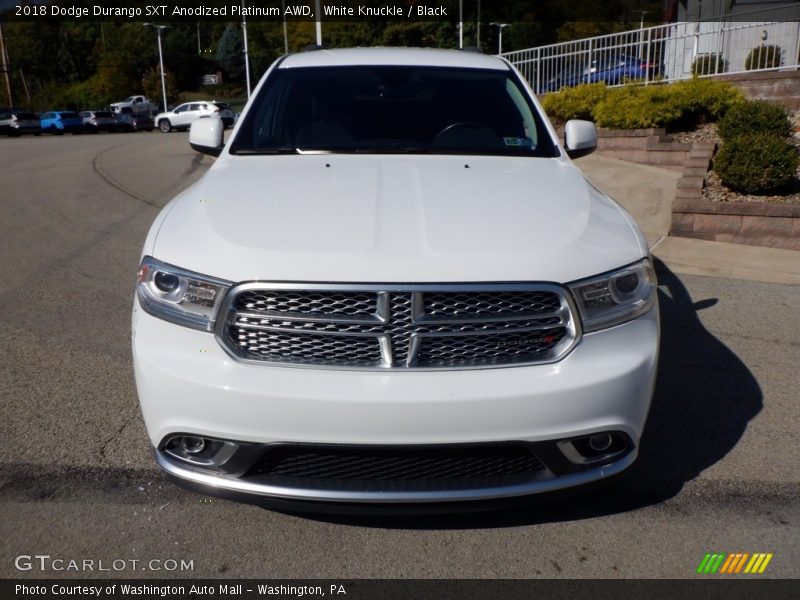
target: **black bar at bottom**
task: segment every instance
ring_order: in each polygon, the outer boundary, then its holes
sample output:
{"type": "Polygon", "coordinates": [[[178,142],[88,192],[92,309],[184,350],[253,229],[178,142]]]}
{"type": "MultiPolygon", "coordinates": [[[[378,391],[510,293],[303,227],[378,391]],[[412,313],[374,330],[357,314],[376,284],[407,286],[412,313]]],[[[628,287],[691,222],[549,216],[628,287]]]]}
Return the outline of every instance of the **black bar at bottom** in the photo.
{"type": "Polygon", "coordinates": [[[50,579],[46,580],[22,579],[0,581],[0,597],[4,600],[30,598],[58,599],[93,598],[108,599],[139,598],[172,600],[222,598],[238,600],[308,598],[335,598],[351,600],[405,600],[430,599],[477,600],[489,599],[514,600],[639,600],[692,600],[696,599],[743,600],[747,599],[794,600],[800,596],[800,580],[784,580],[715,576],[698,576],[698,579],[672,580],[373,580],[296,580],[274,579],[180,580],[50,579]]]}

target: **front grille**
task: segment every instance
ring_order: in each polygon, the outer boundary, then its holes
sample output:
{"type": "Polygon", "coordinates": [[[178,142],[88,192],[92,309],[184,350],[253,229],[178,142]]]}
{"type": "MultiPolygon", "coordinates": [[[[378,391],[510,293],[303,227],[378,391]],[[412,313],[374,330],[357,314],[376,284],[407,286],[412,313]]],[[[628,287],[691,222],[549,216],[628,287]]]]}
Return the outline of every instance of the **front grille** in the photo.
{"type": "Polygon", "coordinates": [[[286,289],[285,285],[245,284],[234,289],[223,306],[220,335],[223,343],[239,358],[258,362],[353,368],[472,368],[546,362],[558,359],[576,340],[577,330],[566,294],[558,287],[550,285],[499,284],[494,290],[489,286],[444,286],[420,285],[401,288],[351,289],[358,286],[332,285],[328,288],[286,289]]]}
{"type": "Polygon", "coordinates": [[[268,450],[254,465],[244,477],[256,477],[263,481],[297,485],[307,484],[336,486],[368,483],[374,486],[402,483],[413,486],[464,485],[487,485],[500,482],[503,478],[529,479],[542,475],[547,469],[527,447],[516,445],[477,445],[460,447],[421,447],[407,448],[299,446],[278,446],[268,450]]]}

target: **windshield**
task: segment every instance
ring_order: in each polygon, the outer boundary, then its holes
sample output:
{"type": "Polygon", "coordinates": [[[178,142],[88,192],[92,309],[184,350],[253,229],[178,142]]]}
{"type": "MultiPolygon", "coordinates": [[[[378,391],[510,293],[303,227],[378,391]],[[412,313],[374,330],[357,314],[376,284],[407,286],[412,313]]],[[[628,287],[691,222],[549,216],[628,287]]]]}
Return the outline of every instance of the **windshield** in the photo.
{"type": "Polygon", "coordinates": [[[453,68],[356,66],[342,67],[275,69],[260,92],[231,145],[231,154],[251,154],[306,151],[471,154],[529,156],[559,156],[540,117],[511,71],[453,68]]]}

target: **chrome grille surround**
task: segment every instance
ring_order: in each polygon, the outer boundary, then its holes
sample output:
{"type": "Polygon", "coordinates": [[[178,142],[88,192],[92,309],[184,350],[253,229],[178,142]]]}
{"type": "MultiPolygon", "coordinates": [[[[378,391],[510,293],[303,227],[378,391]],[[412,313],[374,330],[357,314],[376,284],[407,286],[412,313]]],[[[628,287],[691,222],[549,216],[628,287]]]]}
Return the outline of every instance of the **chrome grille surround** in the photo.
{"type": "Polygon", "coordinates": [[[279,282],[248,282],[234,286],[222,301],[217,319],[216,338],[230,355],[242,362],[293,367],[368,370],[449,370],[508,367],[551,363],[563,359],[581,337],[580,319],[569,292],[563,287],[548,283],[414,284],[342,284],[279,282]]]}

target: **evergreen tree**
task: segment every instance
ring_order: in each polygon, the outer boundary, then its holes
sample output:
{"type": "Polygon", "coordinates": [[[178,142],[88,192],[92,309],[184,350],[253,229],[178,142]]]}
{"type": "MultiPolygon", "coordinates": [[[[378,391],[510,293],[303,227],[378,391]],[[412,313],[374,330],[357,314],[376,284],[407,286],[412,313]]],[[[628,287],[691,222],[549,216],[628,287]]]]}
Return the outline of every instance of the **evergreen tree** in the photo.
{"type": "Polygon", "coordinates": [[[227,76],[228,80],[239,82],[243,81],[244,74],[243,40],[239,25],[228,24],[225,29],[219,42],[215,58],[227,76]]]}

